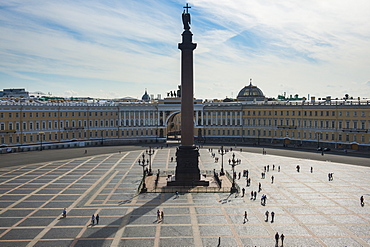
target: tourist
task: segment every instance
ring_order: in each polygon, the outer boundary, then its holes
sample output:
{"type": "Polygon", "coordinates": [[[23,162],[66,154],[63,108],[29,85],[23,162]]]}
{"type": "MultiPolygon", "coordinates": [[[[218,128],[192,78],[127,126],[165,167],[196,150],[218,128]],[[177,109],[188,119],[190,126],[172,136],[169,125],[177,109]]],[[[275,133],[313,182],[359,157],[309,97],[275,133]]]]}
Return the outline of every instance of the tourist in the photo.
{"type": "Polygon", "coordinates": [[[360,198],[360,202],[362,207],[364,206],[364,196],[361,196],[360,198]]]}
{"type": "Polygon", "coordinates": [[[282,244],[281,246],[283,247],[284,238],[285,238],[284,234],[281,234],[281,238],[280,236],[282,244]]]}
{"type": "Polygon", "coordinates": [[[269,215],[269,211],[266,211],[265,214],[266,217],[265,222],[268,222],[269,215]]]}
{"type": "Polygon", "coordinates": [[[64,208],[62,213],[62,217],[65,218],[66,218],[66,212],[67,214],[66,208],[64,208]]]}
{"type": "Polygon", "coordinates": [[[271,215],[271,223],[275,222],[274,221],[274,218],[275,214],[272,210],[271,215]]]}
{"type": "Polygon", "coordinates": [[[97,226],[99,223],[99,221],[100,217],[98,213],[95,218],[96,220],[97,226]]]}
{"type": "Polygon", "coordinates": [[[278,232],[276,232],[275,236],[276,246],[278,246],[279,236],[278,232]]]}
{"type": "Polygon", "coordinates": [[[91,218],[91,224],[92,226],[95,225],[95,218],[94,213],[91,218]]]}

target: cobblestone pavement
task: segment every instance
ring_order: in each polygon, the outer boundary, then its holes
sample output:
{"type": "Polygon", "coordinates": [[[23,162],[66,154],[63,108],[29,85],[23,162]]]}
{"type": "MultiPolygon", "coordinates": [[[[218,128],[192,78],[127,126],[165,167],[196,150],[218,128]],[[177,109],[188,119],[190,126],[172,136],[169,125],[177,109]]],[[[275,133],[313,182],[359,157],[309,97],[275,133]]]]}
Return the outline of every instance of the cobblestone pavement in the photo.
{"type": "MultiPolygon", "coordinates": [[[[171,194],[137,194],[137,188],[141,180],[142,168],[137,163],[143,151],[133,150],[126,152],[93,156],[36,164],[25,165],[0,169],[0,246],[217,246],[220,242],[220,246],[275,246],[275,232],[285,235],[284,246],[370,246],[370,168],[329,162],[291,158],[236,151],[235,156],[243,161],[236,168],[237,174],[248,168],[251,186],[247,188],[244,176],[235,181],[246,190],[246,195],[242,197],[224,193],[180,194],[178,198],[171,194]],[[259,182],[263,187],[256,200],[250,200],[250,191],[258,191],[259,182]],[[266,211],[275,213],[274,222],[264,220],[266,211]],[[99,225],[91,225],[92,214],[100,214],[99,225]],[[265,179],[261,179],[261,173],[266,165],[270,165],[265,179]],[[262,194],[268,195],[266,205],[262,206],[260,200],[262,194]],[[157,210],[164,211],[163,220],[157,221],[157,210]],[[365,199],[365,206],[361,207],[359,199],[362,194],[365,199]],[[67,218],[61,218],[63,208],[67,208],[67,218]],[[333,173],[333,180],[328,182],[328,173],[333,173]],[[244,211],[248,213],[248,220],[244,220],[244,211]],[[296,165],[300,165],[300,172],[296,171],[296,165]],[[274,175],[274,183],[270,182],[274,175]]],[[[175,155],[175,148],[157,149],[153,157],[153,170],[173,170],[176,164],[169,159],[175,155]]],[[[200,169],[209,170],[220,169],[221,159],[216,164],[207,149],[200,149],[200,169]]],[[[225,169],[231,171],[227,161],[231,156],[231,152],[224,156],[225,169]]]]}

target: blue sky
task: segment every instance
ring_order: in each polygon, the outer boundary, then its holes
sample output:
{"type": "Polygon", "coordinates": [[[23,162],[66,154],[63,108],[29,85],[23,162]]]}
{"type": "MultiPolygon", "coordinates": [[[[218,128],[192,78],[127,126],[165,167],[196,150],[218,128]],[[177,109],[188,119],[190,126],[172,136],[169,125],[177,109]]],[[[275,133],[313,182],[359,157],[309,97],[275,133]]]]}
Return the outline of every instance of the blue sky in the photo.
{"type": "MultiPolygon", "coordinates": [[[[174,0],[88,0],[26,0],[9,0],[0,2],[0,88],[24,88],[31,92],[39,91],[59,96],[87,96],[100,98],[141,97],[146,87],[149,94],[165,96],[168,91],[175,90],[180,83],[180,51],[176,48],[181,39],[182,28],[181,13],[186,2],[174,0]]],[[[249,83],[250,78],[269,98],[285,92],[289,95],[311,96],[340,98],[347,94],[354,97],[370,98],[370,0],[280,0],[196,0],[189,1],[192,20],[193,41],[198,44],[194,54],[194,81],[195,97],[206,99],[236,97],[240,89],[249,83]]]]}

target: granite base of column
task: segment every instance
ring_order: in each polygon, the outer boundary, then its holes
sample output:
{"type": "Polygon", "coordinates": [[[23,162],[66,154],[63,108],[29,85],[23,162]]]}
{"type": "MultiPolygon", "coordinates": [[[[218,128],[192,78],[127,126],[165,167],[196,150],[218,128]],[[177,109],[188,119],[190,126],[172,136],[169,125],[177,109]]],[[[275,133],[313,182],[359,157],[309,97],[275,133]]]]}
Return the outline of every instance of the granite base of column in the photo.
{"type": "Polygon", "coordinates": [[[177,148],[176,155],[176,159],[177,163],[175,175],[175,181],[171,181],[167,182],[167,186],[189,186],[193,187],[198,186],[209,186],[209,181],[201,180],[201,176],[199,166],[199,161],[198,159],[199,155],[199,151],[197,147],[193,146],[181,146],[177,148]]]}

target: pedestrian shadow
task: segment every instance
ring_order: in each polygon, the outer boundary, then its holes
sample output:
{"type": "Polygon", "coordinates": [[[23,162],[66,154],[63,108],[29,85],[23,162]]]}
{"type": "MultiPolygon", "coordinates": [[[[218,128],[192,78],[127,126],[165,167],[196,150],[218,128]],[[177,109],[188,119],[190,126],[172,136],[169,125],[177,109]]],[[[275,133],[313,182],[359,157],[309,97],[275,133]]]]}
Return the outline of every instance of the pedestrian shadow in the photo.
{"type": "Polygon", "coordinates": [[[224,199],[219,200],[220,203],[223,204],[227,203],[231,201],[229,198],[231,197],[233,193],[231,193],[224,199]]]}

